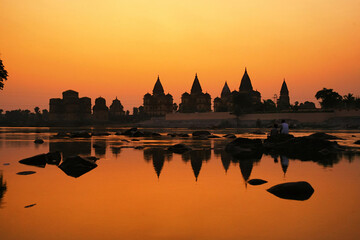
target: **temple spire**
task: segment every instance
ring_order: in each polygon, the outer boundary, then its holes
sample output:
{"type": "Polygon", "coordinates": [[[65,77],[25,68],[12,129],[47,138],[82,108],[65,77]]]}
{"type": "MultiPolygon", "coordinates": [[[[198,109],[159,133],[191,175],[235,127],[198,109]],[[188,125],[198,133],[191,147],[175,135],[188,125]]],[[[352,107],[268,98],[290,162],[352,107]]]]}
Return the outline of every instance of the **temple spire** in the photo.
{"type": "Polygon", "coordinates": [[[164,94],[164,90],[159,78],[159,74],[158,77],[153,89],[153,93],[154,95],[157,94],[157,95],[164,94]]]}
{"type": "Polygon", "coordinates": [[[225,82],[225,83],[221,93],[221,96],[222,98],[230,95],[231,93],[231,92],[226,81],[225,82]]]}
{"type": "Polygon", "coordinates": [[[240,84],[240,88],[239,89],[241,93],[243,91],[248,92],[253,91],[253,87],[252,86],[251,81],[247,72],[247,68],[245,66],[245,71],[240,84]]]}
{"type": "Polygon", "coordinates": [[[195,76],[195,77],[191,90],[191,94],[198,94],[202,93],[202,89],[197,76],[197,72],[195,76]]]}
{"type": "Polygon", "coordinates": [[[284,80],[282,84],[281,90],[280,91],[280,95],[289,95],[289,93],[286,82],[285,81],[285,77],[284,80]]]}

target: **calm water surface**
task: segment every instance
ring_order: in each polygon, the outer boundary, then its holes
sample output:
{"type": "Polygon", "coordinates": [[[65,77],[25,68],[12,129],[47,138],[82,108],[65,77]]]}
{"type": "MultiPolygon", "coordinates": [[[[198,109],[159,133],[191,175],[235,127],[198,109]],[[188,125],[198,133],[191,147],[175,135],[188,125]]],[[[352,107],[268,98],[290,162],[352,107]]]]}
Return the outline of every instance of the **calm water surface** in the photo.
{"type": "MultiPolygon", "coordinates": [[[[0,172],[3,188],[0,193],[0,239],[328,239],[360,239],[360,156],[355,154],[340,156],[336,159],[326,159],[322,161],[302,161],[279,156],[264,155],[259,159],[234,159],[223,151],[224,144],[232,140],[222,139],[198,140],[164,137],[157,139],[138,138],[140,141],[125,142],[120,139],[132,140],[124,136],[111,136],[74,140],[50,138],[54,133],[36,133],[32,132],[24,133],[22,129],[12,129],[0,128],[0,172]],[[100,158],[95,169],[77,178],[67,175],[55,165],[47,165],[44,169],[17,163],[21,159],[50,151],[61,151],[64,157],[79,154],[86,156],[94,155],[100,158]],[[299,201],[280,199],[266,191],[270,186],[291,181],[307,181],[316,189],[311,198],[305,201],[299,201]],[[193,147],[193,151],[183,155],[167,152],[166,147],[176,143],[184,143],[193,147]],[[269,183],[259,186],[251,186],[245,182],[253,178],[265,179],[269,183]],[[32,142],[37,136],[45,139],[45,144],[37,145],[32,142]],[[35,174],[25,176],[17,175],[21,171],[36,171],[35,174]],[[144,149],[134,149],[133,146],[144,146],[144,149]],[[94,148],[94,143],[101,147],[94,148]]],[[[339,143],[349,145],[360,139],[360,133],[337,132],[332,134],[344,138],[339,143]]],[[[262,138],[266,136],[243,133],[236,135],[255,138],[262,138]]],[[[295,132],[296,136],[308,135],[313,132],[295,132]]]]}

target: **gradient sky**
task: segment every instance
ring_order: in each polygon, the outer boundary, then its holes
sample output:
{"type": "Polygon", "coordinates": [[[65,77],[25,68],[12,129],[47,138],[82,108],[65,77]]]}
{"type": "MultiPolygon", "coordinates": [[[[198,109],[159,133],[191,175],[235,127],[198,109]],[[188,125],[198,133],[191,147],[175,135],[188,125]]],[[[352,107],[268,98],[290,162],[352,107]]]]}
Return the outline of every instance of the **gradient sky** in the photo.
{"type": "Polygon", "coordinates": [[[308,100],[317,102],[314,97],[315,93],[324,87],[336,89],[341,95],[349,93],[360,94],[360,0],[301,0],[227,0],[147,0],[120,1],[114,0],[0,0],[0,57],[9,73],[9,78],[0,94],[0,108],[7,110],[21,108],[48,108],[49,98],[60,97],[63,90],[72,89],[78,91],[80,95],[95,98],[102,95],[109,106],[116,95],[125,107],[132,111],[132,107],[141,105],[143,94],[151,92],[158,73],[165,90],[173,95],[175,102],[179,103],[182,92],[190,90],[196,71],[204,91],[210,93],[213,99],[219,95],[226,80],[232,90],[238,89],[246,66],[254,88],[261,92],[262,98],[267,99],[279,93],[283,78],[287,80],[291,102],[308,100]]]}

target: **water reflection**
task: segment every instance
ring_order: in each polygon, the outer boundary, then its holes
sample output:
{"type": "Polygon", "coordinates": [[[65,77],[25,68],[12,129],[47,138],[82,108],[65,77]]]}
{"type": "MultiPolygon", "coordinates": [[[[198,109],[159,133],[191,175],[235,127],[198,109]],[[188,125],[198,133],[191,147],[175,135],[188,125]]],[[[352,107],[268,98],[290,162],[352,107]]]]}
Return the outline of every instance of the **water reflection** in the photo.
{"type": "Polygon", "coordinates": [[[102,158],[106,155],[106,151],[107,143],[105,139],[96,139],[98,140],[94,140],[93,147],[95,150],[95,156],[102,158]]]}
{"type": "Polygon", "coordinates": [[[148,149],[144,149],[143,153],[145,162],[146,161],[149,162],[152,160],[153,166],[156,174],[158,178],[159,178],[164,165],[165,160],[170,161],[171,161],[172,157],[173,157],[172,153],[162,148],[146,148],[148,149]]]}
{"type": "Polygon", "coordinates": [[[121,151],[121,147],[119,146],[111,146],[110,149],[111,147],[111,151],[114,157],[117,158],[118,158],[119,154],[120,156],[121,151]]]}
{"type": "Polygon", "coordinates": [[[284,175],[284,177],[285,177],[289,164],[289,159],[285,156],[281,155],[280,157],[280,161],[281,165],[284,175]]]}
{"type": "Polygon", "coordinates": [[[5,193],[7,189],[7,186],[5,181],[4,181],[2,172],[0,172],[0,209],[2,206],[2,201],[5,193]]]}
{"type": "Polygon", "coordinates": [[[82,155],[87,156],[91,155],[91,142],[89,141],[66,141],[62,142],[54,141],[50,140],[49,148],[49,152],[52,152],[57,151],[62,152],[63,158],[66,158],[71,156],[82,155]]]}

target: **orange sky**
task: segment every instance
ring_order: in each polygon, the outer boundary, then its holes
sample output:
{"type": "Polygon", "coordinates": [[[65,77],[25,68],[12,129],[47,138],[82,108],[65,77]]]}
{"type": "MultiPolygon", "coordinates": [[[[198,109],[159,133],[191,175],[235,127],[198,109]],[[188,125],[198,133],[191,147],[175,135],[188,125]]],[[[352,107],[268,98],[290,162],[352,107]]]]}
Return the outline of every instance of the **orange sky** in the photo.
{"type": "Polygon", "coordinates": [[[232,90],[238,89],[246,65],[254,88],[261,92],[263,98],[268,99],[279,93],[283,77],[287,80],[291,102],[309,100],[318,102],[314,99],[315,92],[324,87],[333,88],[342,95],[350,92],[360,95],[360,0],[302,0],[259,0],[255,1],[233,0],[224,1],[208,0],[154,0],[150,1],[142,0],[123,1],[115,0],[16,0],[0,0],[0,57],[9,73],[9,78],[0,94],[0,108],[5,109],[27,108],[32,110],[36,106],[47,109],[49,98],[60,97],[63,90],[72,89],[93,99],[99,96],[106,97],[108,106],[117,95],[126,109],[141,105],[143,94],[151,91],[159,73],[165,92],[170,92],[178,104],[182,92],[189,91],[196,71],[204,91],[210,92],[212,99],[220,95],[225,79],[232,90]]]}

